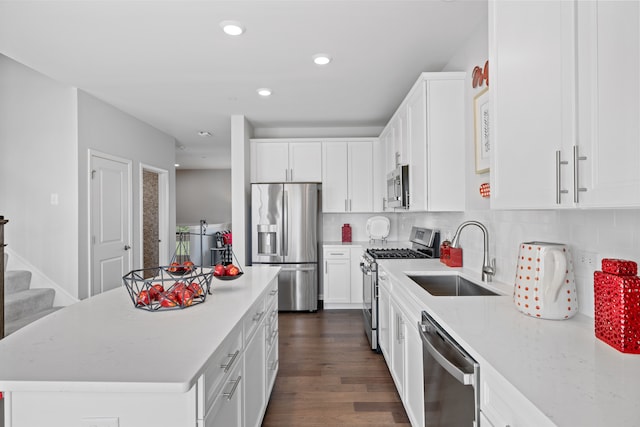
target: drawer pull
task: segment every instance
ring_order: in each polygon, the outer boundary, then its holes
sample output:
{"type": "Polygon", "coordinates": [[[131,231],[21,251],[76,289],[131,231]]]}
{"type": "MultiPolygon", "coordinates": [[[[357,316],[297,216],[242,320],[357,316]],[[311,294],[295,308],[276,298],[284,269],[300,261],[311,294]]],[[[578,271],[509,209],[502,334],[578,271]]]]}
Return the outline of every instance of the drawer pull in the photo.
{"type": "Polygon", "coordinates": [[[271,365],[270,370],[276,370],[279,364],[279,360],[275,360],[271,365]]]}
{"type": "Polygon", "coordinates": [[[232,388],[229,392],[225,392],[224,391],[223,396],[227,397],[228,400],[231,400],[236,391],[237,387],[238,387],[241,380],[241,376],[237,376],[239,377],[234,381],[230,381],[234,383],[234,384],[232,388]]]}
{"type": "Polygon", "coordinates": [[[278,330],[277,329],[273,331],[269,337],[268,342],[270,347],[272,345],[274,341],[278,334],[278,330]]]}
{"type": "Polygon", "coordinates": [[[269,294],[272,296],[276,295],[279,292],[277,291],[279,290],[276,289],[272,290],[269,294]]]}
{"type": "Polygon", "coordinates": [[[254,322],[258,322],[260,320],[264,313],[264,311],[260,311],[262,312],[258,312],[253,316],[252,321],[254,322]]]}
{"type": "Polygon", "coordinates": [[[221,364],[220,367],[225,370],[224,371],[225,373],[228,372],[234,363],[236,359],[239,354],[239,350],[236,350],[235,353],[231,354],[227,354],[230,359],[230,361],[226,364],[221,364]]]}

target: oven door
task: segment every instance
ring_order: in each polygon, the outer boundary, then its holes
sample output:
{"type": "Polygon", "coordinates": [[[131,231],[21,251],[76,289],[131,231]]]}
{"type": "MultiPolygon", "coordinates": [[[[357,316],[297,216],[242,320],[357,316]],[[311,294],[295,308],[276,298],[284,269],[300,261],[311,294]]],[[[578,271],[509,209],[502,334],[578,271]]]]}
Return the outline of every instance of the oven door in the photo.
{"type": "Polygon", "coordinates": [[[362,279],[363,305],[363,312],[365,331],[371,345],[372,350],[378,351],[377,326],[377,273],[374,262],[370,267],[361,262],[362,279]]]}

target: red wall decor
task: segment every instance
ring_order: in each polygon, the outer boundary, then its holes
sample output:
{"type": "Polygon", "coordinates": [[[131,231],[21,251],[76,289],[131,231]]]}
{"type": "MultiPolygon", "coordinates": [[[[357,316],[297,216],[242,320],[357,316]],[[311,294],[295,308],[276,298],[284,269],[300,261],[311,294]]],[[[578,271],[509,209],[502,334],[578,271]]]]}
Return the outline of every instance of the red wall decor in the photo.
{"type": "Polygon", "coordinates": [[[474,88],[483,86],[483,82],[486,83],[486,86],[489,86],[489,64],[487,59],[484,65],[484,69],[479,66],[475,66],[472,72],[472,87],[474,88]]]}

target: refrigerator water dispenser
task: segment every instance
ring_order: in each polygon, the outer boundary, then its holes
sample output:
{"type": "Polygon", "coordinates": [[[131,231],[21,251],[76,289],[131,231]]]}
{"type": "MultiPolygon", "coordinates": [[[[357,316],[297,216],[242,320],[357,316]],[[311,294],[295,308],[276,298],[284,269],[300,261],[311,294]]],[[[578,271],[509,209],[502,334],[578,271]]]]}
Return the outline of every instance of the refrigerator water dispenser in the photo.
{"type": "Polygon", "coordinates": [[[273,224],[266,225],[257,225],[258,241],[258,254],[263,255],[277,255],[277,225],[273,224]]]}

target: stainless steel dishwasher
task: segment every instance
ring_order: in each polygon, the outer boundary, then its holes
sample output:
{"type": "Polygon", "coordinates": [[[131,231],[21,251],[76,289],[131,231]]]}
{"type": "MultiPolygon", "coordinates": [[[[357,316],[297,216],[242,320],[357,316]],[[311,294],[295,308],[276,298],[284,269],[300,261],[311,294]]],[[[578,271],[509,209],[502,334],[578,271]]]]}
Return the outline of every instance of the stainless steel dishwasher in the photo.
{"type": "Polygon", "coordinates": [[[423,346],[424,402],[425,418],[425,427],[469,427],[478,425],[479,407],[478,385],[479,371],[479,364],[447,334],[424,310],[421,321],[419,325],[423,346]]]}

